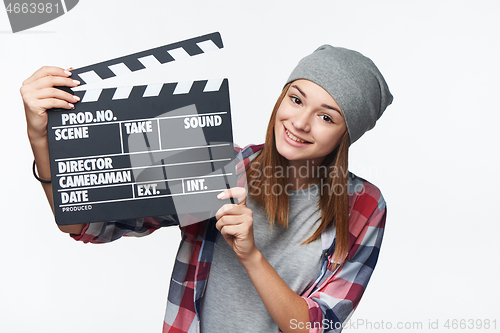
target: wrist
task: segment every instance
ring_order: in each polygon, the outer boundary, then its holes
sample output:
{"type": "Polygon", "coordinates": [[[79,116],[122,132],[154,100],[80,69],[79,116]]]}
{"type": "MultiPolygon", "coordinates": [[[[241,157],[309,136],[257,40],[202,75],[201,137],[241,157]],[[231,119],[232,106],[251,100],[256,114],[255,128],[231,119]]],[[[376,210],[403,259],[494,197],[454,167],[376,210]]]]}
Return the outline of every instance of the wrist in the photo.
{"type": "Polygon", "coordinates": [[[38,133],[35,131],[30,131],[28,128],[27,134],[30,144],[33,150],[40,148],[44,148],[48,147],[48,141],[47,132],[45,131],[42,133],[38,133]]]}
{"type": "Polygon", "coordinates": [[[30,143],[34,158],[35,163],[36,161],[36,169],[34,168],[33,172],[37,174],[39,178],[46,180],[51,180],[50,163],[48,143],[48,139],[46,135],[43,137],[39,137],[36,139],[29,137],[30,143]]]}
{"type": "Polygon", "coordinates": [[[255,250],[244,258],[238,258],[239,260],[246,270],[251,269],[258,266],[263,258],[264,258],[261,252],[256,248],[255,249],[255,250]]]}

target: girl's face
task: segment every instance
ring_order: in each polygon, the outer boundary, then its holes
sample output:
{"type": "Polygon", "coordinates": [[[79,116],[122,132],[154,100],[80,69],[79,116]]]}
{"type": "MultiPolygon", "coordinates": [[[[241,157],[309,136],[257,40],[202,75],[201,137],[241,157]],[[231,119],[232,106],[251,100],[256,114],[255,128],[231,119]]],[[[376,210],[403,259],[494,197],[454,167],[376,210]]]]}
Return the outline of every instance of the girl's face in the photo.
{"type": "Polygon", "coordinates": [[[308,160],[316,165],[320,165],[324,158],[337,147],[347,128],[340,108],[334,99],[320,86],[308,80],[301,79],[292,82],[277,111],[274,131],[277,150],[284,158],[290,161],[304,162],[308,160]]]}

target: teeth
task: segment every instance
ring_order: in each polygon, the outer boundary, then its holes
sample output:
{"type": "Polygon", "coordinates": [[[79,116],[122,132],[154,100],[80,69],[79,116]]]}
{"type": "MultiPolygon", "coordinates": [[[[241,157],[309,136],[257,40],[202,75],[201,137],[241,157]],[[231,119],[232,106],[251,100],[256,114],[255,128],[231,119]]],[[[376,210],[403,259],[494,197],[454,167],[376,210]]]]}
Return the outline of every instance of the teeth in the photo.
{"type": "Polygon", "coordinates": [[[297,142],[302,143],[306,143],[306,141],[302,140],[295,136],[290,132],[287,129],[285,130],[287,135],[288,135],[288,137],[297,142]]]}

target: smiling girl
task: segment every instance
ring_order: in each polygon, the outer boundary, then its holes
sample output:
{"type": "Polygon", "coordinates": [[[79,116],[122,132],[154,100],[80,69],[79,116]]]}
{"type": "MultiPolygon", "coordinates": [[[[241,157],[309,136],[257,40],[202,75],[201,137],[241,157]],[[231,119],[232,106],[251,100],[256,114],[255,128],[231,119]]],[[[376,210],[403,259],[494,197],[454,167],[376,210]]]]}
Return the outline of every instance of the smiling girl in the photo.
{"type": "MultiPolygon", "coordinates": [[[[348,148],[373,126],[393,99],[385,80],[371,60],[355,51],[324,45],[310,55],[301,60],[290,76],[272,112],[264,145],[244,147],[238,154],[239,186],[218,194],[219,199],[236,198],[239,204],[227,204],[221,207],[214,218],[181,228],[182,238],[171,280],[163,332],[340,332],[358,304],[377,262],[386,216],[386,205],[380,191],[372,184],[348,172],[348,148]]],[[[44,67],[24,82],[21,91],[25,105],[29,137],[37,165],[39,178],[49,180],[50,174],[46,125],[47,121],[46,110],[55,107],[70,109],[79,99],[53,86],[76,87],[79,83],[68,78],[72,73],[56,67],[44,67]]],[[[161,227],[179,224],[177,215],[66,226],[60,228],[78,240],[95,243],[111,242],[125,235],[144,236],[161,227]]],[[[51,185],[46,182],[42,185],[52,206],[51,185]]]]}

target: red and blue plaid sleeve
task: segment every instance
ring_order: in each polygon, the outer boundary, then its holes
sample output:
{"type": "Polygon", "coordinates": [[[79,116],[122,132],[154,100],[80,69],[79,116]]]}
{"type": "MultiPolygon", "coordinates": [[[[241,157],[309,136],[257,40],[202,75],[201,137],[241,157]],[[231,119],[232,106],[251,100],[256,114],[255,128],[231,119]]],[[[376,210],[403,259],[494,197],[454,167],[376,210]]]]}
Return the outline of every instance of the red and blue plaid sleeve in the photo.
{"type": "Polygon", "coordinates": [[[106,243],[111,242],[125,236],[143,237],[150,234],[159,228],[167,226],[178,225],[177,217],[174,215],[169,215],[167,216],[163,216],[143,218],[112,221],[104,222],[88,223],[79,235],[70,234],[70,236],[76,240],[86,243],[106,243]]]}
{"type": "Polygon", "coordinates": [[[315,283],[303,296],[309,307],[311,333],[322,332],[340,332],[347,321],[355,310],[368,283],[377,262],[385,225],[386,215],[386,203],[378,188],[366,181],[351,174],[349,182],[350,191],[349,200],[350,207],[349,230],[350,235],[348,255],[344,264],[336,269],[333,269],[333,250],[335,241],[329,249],[324,250],[329,252],[328,260],[325,261],[322,273],[315,283]]]}
{"type": "MultiPolygon", "coordinates": [[[[166,226],[178,225],[178,218],[174,215],[168,216],[150,217],[146,218],[121,220],[117,221],[99,222],[87,224],[79,235],[71,235],[73,239],[87,243],[105,243],[113,241],[125,236],[131,236],[140,237],[148,235],[160,228],[166,226]]],[[[244,148],[235,148],[236,155],[235,160],[237,163],[237,174],[239,175],[238,186],[244,186],[245,178],[245,171],[248,167],[250,161],[249,157],[253,154],[261,149],[264,145],[250,145],[244,148]]]]}

